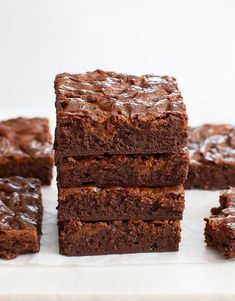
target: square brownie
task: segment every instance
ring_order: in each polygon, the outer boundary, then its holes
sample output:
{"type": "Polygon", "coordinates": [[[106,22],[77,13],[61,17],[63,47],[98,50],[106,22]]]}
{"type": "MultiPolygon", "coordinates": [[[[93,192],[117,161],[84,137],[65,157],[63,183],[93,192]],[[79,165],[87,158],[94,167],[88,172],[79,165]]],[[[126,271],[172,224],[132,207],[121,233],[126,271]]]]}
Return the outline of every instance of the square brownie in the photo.
{"type": "Polygon", "coordinates": [[[91,255],[114,254],[146,252],[164,252],[177,251],[179,246],[181,229],[180,225],[180,221],[147,221],[136,220],[100,222],[85,222],[70,220],[72,221],[59,222],[59,245],[61,254],[69,256],[82,256],[91,255]]]}
{"type": "Polygon", "coordinates": [[[109,154],[148,154],[177,152],[187,146],[187,116],[185,106],[175,78],[167,76],[146,75],[140,76],[127,75],[114,72],[107,72],[99,70],[82,74],[72,74],[64,73],[56,76],[55,83],[57,118],[57,124],[54,147],[59,157],[78,156],[87,156],[109,154]]]}
{"type": "Polygon", "coordinates": [[[118,187],[100,188],[93,186],[87,186],[72,188],[63,188],[59,187],[58,200],[58,221],[74,220],[91,221],[127,220],[131,219],[135,220],[139,219],[144,220],[181,220],[184,208],[184,190],[183,185],[173,187],[151,188],[129,187],[118,187]]]}
{"type": "Polygon", "coordinates": [[[19,255],[19,254],[39,252],[40,246],[40,240],[42,217],[43,209],[40,188],[40,182],[38,179],[17,177],[0,178],[0,258],[7,259],[12,259],[19,255]]]}
{"type": "Polygon", "coordinates": [[[60,187],[76,187],[84,185],[92,185],[100,187],[123,186],[127,187],[134,186],[140,187],[173,186],[184,183],[187,177],[189,161],[187,148],[176,153],[149,155],[107,155],[99,156],[77,157],[72,157],[56,158],[57,172],[57,180],[60,187]]]}
{"type": "Polygon", "coordinates": [[[205,234],[205,241],[209,247],[213,247],[219,250],[227,259],[231,258],[235,258],[235,188],[231,188],[228,190],[223,191],[220,197],[220,207],[211,209],[213,215],[208,218],[203,219],[206,221],[205,234]]]}
{"type": "Polygon", "coordinates": [[[51,137],[49,130],[48,120],[45,118],[16,118],[0,122],[0,177],[19,176],[26,177],[39,178],[42,184],[48,185],[51,183],[53,162],[53,151],[51,137]]]}
{"type": "Polygon", "coordinates": [[[189,129],[188,147],[189,149],[190,163],[188,177],[184,187],[188,188],[215,189],[226,189],[231,186],[235,186],[235,127],[228,124],[206,124],[189,129]]]}

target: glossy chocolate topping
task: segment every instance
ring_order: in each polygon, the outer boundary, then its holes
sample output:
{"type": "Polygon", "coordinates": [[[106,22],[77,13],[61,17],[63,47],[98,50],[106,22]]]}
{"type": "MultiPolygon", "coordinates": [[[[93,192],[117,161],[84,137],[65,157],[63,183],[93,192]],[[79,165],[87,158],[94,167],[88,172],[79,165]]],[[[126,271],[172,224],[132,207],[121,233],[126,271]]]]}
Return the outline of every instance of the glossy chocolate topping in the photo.
{"type": "Polygon", "coordinates": [[[34,118],[30,119],[24,118],[17,118],[0,122],[0,162],[4,162],[11,158],[16,158],[29,157],[36,158],[41,157],[47,155],[52,155],[52,149],[51,138],[49,132],[48,124],[48,120],[43,118],[34,118]]]}
{"type": "Polygon", "coordinates": [[[55,88],[57,96],[57,108],[60,114],[70,114],[82,117],[88,117],[94,120],[98,118],[104,118],[108,115],[118,115],[119,118],[126,118],[135,117],[140,119],[145,118],[148,114],[148,120],[170,113],[179,114],[186,114],[184,105],[175,78],[166,76],[144,75],[139,77],[131,75],[121,74],[113,72],[106,72],[101,70],[97,70],[92,72],[88,72],[83,74],[72,74],[64,73],[56,76],[55,84],[55,88]]]}
{"type": "Polygon", "coordinates": [[[0,178],[0,232],[8,230],[25,229],[29,229],[37,227],[37,219],[38,215],[42,213],[41,197],[40,188],[40,181],[36,179],[28,178],[28,179],[16,176],[17,177],[0,178]]]}
{"type": "Polygon", "coordinates": [[[190,159],[191,163],[200,164],[200,162],[206,161],[219,163],[221,161],[235,164],[235,129],[232,125],[226,124],[222,124],[218,125],[214,124],[204,124],[204,125],[197,127],[189,129],[189,133],[188,146],[190,155],[190,159]]]}
{"type": "Polygon", "coordinates": [[[209,223],[211,227],[223,229],[224,227],[229,229],[232,235],[235,235],[235,188],[230,188],[230,189],[223,191],[220,197],[220,201],[221,207],[218,208],[218,210],[219,214],[213,215],[208,219],[206,219],[209,223]]]}

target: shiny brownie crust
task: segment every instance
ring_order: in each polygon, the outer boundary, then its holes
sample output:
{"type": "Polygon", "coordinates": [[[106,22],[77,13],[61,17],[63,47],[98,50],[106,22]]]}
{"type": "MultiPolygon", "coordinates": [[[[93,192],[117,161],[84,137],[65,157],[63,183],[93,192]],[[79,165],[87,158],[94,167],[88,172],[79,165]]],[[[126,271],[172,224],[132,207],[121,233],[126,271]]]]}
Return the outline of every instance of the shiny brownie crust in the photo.
{"type": "Polygon", "coordinates": [[[49,130],[49,121],[45,118],[16,118],[0,122],[0,177],[20,176],[25,177],[39,178],[42,184],[48,185],[51,184],[53,163],[53,155],[52,142],[49,130]]]}
{"type": "Polygon", "coordinates": [[[70,188],[63,188],[59,187],[58,202],[58,221],[75,220],[90,221],[138,219],[145,220],[181,220],[184,208],[184,190],[182,185],[173,187],[155,188],[123,187],[100,188],[93,186],[70,188]]]}
{"type": "Polygon", "coordinates": [[[59,222],[59,240],[60,254],[68,256],[82,256],[91,255],[114,254],[148,252],[162,252],[177,251],[179,246],[180,238],[180,221],[136,221],[130,220],[128,221],[96,222],[92,223],[88,222],[73,221],[59,222]]]}
{"type": "Polygon", "coordinates": [[[189,161],[187,148],[175,154],[147,155],[109,155],[85,157],[74,157],[60,158],[56,159],[57,171],[57,177],[58,185],[62,187],[74,187],[86,185],[92,185],[100,187],[123,186],[153,187],[160,186],[174,186],[184,183],[187,177],[189,161]]]}
{"type": "Polygon", "coordinates": [[[152,75],[136,76],[97,70],[83,74],[72,74],[64,73],[56,76],[55,83],[57,118],[57,124],[54,147],[59,157],[76,156],[87,156],[109,154],[147,154],[177,152],[187,145],[187,116],[185,106],[174,77],[152,75]]]}
{"type": "Polygon", "coordinates": [[[0,257],[6,259],[12,259],[19,255],[19,254],[39,252],[40,246],[40,240],[42,217],[43,211],[40,187],[40,181],[36,179],[17,177],[11,177],[7,178],[0,178],[0,257]]]}
{"type": "Polygon", "coordinates": [[[192,188],[211,189],[226,189],[231,186],[235,186],[235,127],[228,124],[205,124],[200,126],[189,129],[189,134],[188,143],[190,162],[188,177],[184,187],[188,189],[192,188]]]}

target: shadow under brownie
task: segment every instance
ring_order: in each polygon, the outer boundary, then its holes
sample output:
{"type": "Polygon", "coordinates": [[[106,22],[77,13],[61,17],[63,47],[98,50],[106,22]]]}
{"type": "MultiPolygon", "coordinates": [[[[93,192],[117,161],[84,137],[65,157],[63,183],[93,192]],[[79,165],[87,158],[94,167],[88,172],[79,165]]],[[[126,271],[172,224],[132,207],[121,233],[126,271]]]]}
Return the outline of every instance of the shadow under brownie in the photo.
{"type": "Polygon", "coordinates": [[[4,177],[17,176],[39,178],[42,184],[48,185],[51,184],[53,163],[53,153],[52,144],[48,121],[46,118],[16,118],[0,122],[0,177],[4,177]]]}
{"type": "Polygon", "coordinates": [[[57,124],[54,147],[58,157],[98,155],[111,154],[148,154],[176,152],[187,146],[187,116],[185,106],[175,78],[167,76],[146,75],[140,76],[127,75],[114,72],[107,72],[100,70],[96,70],[82,74],[71,74],[65,73],[57,75],[55,81],[57,124]]]}
{"type": "Polygon", "coordinates": [[[7,178],[0,178],[0,257],[6,259],[12,259],[19,255],[19,254],[39,252],[40,246],[40,240],[42,217],[43,211],[40,187],[40,182],[38,179],[17,177],[11,177],[7,178]]]}

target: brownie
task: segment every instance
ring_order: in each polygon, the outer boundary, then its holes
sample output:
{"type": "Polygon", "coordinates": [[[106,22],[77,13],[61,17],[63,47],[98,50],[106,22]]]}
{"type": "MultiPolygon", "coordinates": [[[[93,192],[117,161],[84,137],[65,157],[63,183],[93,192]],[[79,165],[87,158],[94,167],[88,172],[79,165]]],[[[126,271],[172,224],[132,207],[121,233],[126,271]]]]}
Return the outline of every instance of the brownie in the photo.
{"type": "Polygon", "coordinates": [[[59,188],[58,201],[58,221],[74,220],[91,221],[139,219],[146,220],[181,220],[184,208],[184,190],[183,185],[173,187],[153,188],[125,187],[120,187],[100,188],[93,186],[88,186],[73,188],[59,188]]]}
{"type": "Polygon", "coordinates": [[[205,241],[209,247],[213,247],[219,250],[227,259],[231,258],[235,258],[235,188],[230,188],[229,190],[223,191],[220,197],[220,207],[211,209],[213,215],[208,218],[203,219],[206,221],[205,234],[205,241]]]}
{"type": "Polygon", "coordinates": [[[189,129],[189,139],[188,144],[190,159],[190,164],[188,177],[184,187],[188,188],[215,189],[226,189],[231,186],[235,186],[235,127],[228,124],[205,124],[200,126],[189,129]]]}
{"type": "Polygon", "coordinates": [[[95,222],[85,222],[70,220],[72,221],[59,222],[59,245],[61,254],[69,256],[81,256],[92,255],[113,254],[147,252],[160,252],[177,251],[179,246],[180,238],[180,221],[152,221],[146,222],[140,220],[95,222]]]}
{"type": "Polygon", "coordinates": [[[146,75],[140,76],[127,75],[114,72],[107,72],[99,70],[82,74],[72,74],[64,73],[56,76],[55,83],[57,118],[57,124],[54,147],[59,157],[78,156],[87,156],[109,154],[150,154],[176,152],[187,146],[187,116],[185,106],[175,78],[167,76],[146,75]]]}
{"type": "Polygon", "coordinates": [[[17,118],[0,122],[0,177],[18,176],[27,177],[39,178],[42,184],[48,185],[51,183],[53,162],[53,151],[51,138],[47,119],[43,118],[17,118]]]}
{"type": "Polygon", "coordinates": [[[40,246],[40,240],[42,217],[42,212],[43,212],[40,188],[40,182],[38,179],[28,178],[24,178],[17,176],[13,177],[5,178],[0,178],[0,257],[6,259],[12,259],[19,255],[19,254],[39,252],[40,246]]]}
{"type": "Polygon", "coordinates": [[[120,186],[140,186],[145,187],[168,186],[172,186],[184,183],[187,177],[189,161],[187,149],[184,149],[179,152],[170,154],[142,155],[110,155],[83,157],[71,157],[59,158],[56,160],[57,168],[57,178],[58,184],[62,187],[75,187],[89,184],[92,185],[101,187],[120,186]]]}

